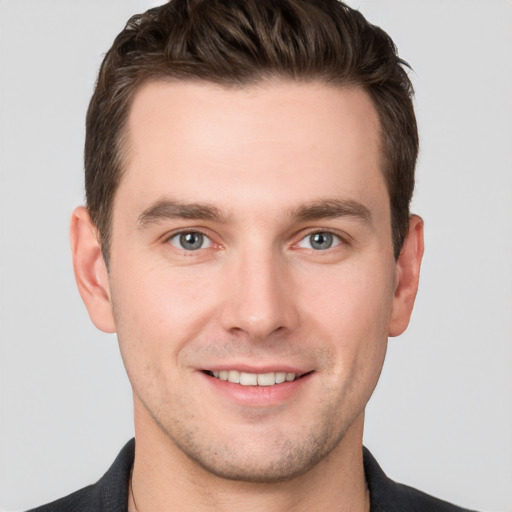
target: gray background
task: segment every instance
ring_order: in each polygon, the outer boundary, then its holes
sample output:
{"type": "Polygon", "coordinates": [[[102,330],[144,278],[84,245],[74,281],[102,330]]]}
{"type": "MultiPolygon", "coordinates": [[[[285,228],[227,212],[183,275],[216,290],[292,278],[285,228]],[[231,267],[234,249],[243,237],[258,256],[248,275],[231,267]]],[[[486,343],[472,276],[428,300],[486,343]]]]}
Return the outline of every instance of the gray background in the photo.
{"type": "MultiPolygon", "coordinates": [[[[365,441],[390,477],[469,507],[496,512],[512,511],[512,6],[511,0],[354,0],[350,3],[392,35],[402,56],[413,65],[422,147],[414,209],[425,218],[427,248],[416,310],[408,333],[391,341],[382,378],[368,409],[365,441]]],[[[125,441],[133,434],[130,390],[117,349],[115,336],[98,333],[90,322],[75,287],[67,240],[68,218],[73,207],[82,202],[82,152],[84,115],[101,57],[130,14],[144,10],[156,2],[137,0],[80,1],[76,0],[0,0],[0,507],[17,511],[58,497],[96,480],[107,468],[125,441]]]]}

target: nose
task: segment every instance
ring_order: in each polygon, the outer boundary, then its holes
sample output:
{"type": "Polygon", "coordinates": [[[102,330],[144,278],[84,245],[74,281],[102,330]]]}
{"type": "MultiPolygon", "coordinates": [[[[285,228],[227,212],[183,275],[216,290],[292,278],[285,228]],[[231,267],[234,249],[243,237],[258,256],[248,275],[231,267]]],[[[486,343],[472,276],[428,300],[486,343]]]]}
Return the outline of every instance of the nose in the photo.
{"type": "Polygon", "coordinates": [[[221,322],[224,329],[234,334],[244,334],[254,341],[263,341],[278,333],[282,334],[296,328],[299,319],[298,310],[295,301],[293,274],[284,257],[269,251],[253,251],[249,254],[242,255],[226,269],[225,293],[221,315],[221,322]]]}

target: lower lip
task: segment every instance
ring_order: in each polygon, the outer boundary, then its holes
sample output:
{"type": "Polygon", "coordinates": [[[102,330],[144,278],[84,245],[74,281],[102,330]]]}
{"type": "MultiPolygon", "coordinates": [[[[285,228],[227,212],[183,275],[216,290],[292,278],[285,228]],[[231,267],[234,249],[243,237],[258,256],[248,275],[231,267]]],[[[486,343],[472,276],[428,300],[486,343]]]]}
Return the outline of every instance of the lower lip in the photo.
{"type": "Polygon", "coordinates": [[[213,388],[217,392],[222,394],[235,403],[242,405],[256,407],[278,405],[293,398],[307,382],[311,379],[313,372],[307,374],[296,380],[270,386],[246,386],[222,380],[201,372],[202,375],[213,388]]]}

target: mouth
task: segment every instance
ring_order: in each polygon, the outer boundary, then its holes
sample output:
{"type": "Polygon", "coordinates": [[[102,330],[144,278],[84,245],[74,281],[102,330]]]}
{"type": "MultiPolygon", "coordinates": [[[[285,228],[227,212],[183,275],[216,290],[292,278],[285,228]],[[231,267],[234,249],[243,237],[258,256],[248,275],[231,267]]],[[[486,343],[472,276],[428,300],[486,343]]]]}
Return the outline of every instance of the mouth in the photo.
{"type": "Polygon", "coordinates": [[[224,381],[227,381],[235,384],[239,384],[243,386],[255,386],[266,387],[278,385],[287,382],[292,382],[301,378],[312,372],[309,372],[302,374],[286,372],[252,373],[245,372],[237,370],[230,370],[214,371],[206,370],[203,372],[211,377],[224,381]]]}

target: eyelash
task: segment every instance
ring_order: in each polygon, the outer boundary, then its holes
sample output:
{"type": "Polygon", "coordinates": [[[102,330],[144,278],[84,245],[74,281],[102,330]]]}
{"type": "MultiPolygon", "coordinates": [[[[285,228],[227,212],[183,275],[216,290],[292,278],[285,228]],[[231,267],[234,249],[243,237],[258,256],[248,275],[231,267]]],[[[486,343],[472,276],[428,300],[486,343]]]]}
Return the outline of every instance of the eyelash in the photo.
{"type": "Polygon", "coordinates": [[[309,239],[315,235],[323,235],[325,238],[326,234],[329,240],[330,237],[332,245],[324,249],[316,249],[313,247],[303,247],[303,248],[317,252],[326,252],[337,247],[346,243],[342,236],[332,231],[328,230],[313,230],[302,237],[297,244],[294,245],[294,247],[301,247],[300,244],[309,239]]]}
{"type": "Polygon", "coordinates": [[[166,242],[174,247],[178,250],[182,251],[186,253],[192,253],[197,252],[201,250],[210,248],[214,243],[211,236],[208,235],[204,232],[198,229],[190,229],[176,232],[166,238],[166,242]],[[202,239],[201,246],[195,249],[187,249],[181,246],[181,247],[176,244],[172,243],[173,239],[177,239],[180,240],[180,238],[187,235],[199,235],[202,239]],[[208,247],[201,247],[205,241],[208,241],[208,247]]]}
{"type": "MultiPolygon", "coordinates": [[[[184,252],[182,253],[190,254],[211,248],[215,243],[210,236],[200,229],[189,229],[176,232],[166,238],[165,242],[172,246],[177,250],[184,252]],[[195,249],[188,249],[183,247],[180,242],[183,242],[177,237],[182,237],[186,235],[199,235],[201,238],[201,245],[195,249]],[[208,247],[203,247],[204,241],[208,241],[208,247]],[[173,244],[173,239],[180,240],[173,244]]],[[[292,245],[292,249],[297,247],[318,253],[322,253],[327,252],[341,245],[347,245],[346,239],[339,234],[330,230],[325,229],[323,230],[315,229],[303,235],[298,242],[292,245]],[[331,238],[332,245],[324,249],[316,249],[312,247],[310,241],[310,247],[301,247],[301,243],[308,240],[315,235],[326,235],[331,238]]]]}

